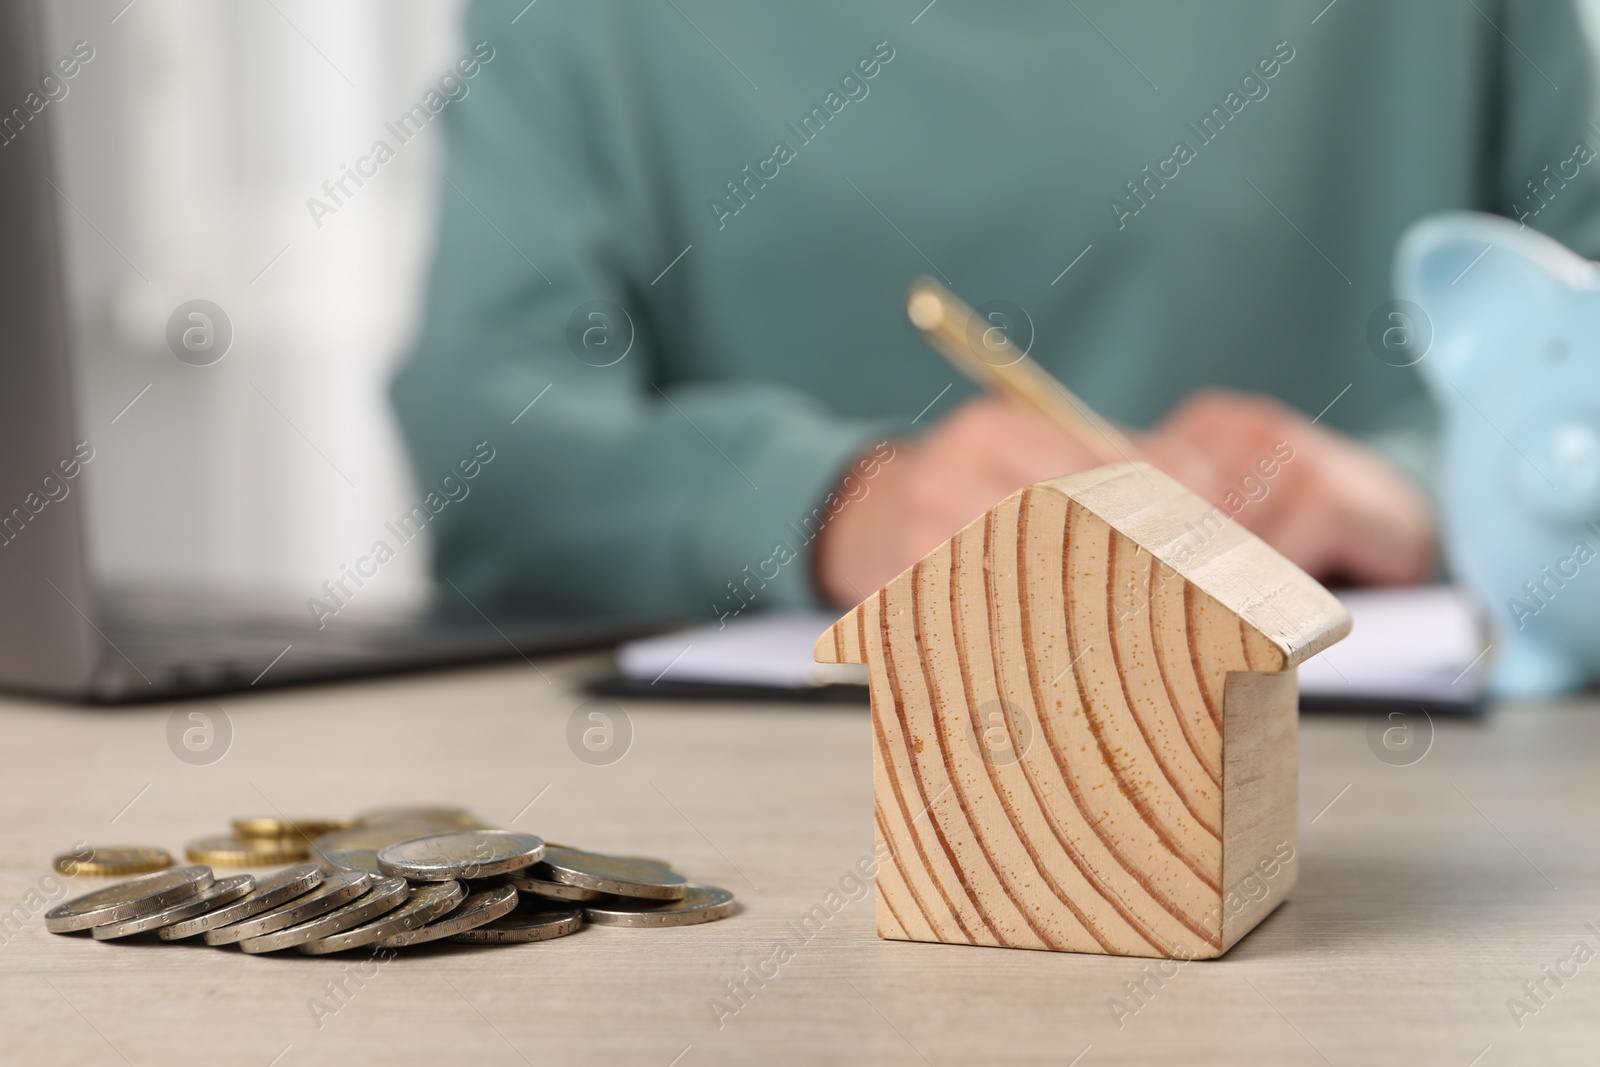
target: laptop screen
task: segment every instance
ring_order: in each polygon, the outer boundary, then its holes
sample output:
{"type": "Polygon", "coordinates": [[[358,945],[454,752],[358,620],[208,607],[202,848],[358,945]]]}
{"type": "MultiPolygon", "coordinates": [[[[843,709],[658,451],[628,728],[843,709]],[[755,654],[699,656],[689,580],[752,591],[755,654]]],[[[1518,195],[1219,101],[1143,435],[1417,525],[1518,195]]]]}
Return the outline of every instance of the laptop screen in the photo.
{"type": "Polygon", "coordinates": [[[95,444],[73,430],[68,352],[56,212],[70,209],[57,190],[51,168],[51,100],[60,94],[62,74],[40,49],[39,14],[35,0],[0,0],[0,251],[0,438],[0,685],[51,692],[71,692],[84,686],[96,661],[95,612],[83,548],[82,476],[95,444]]]}

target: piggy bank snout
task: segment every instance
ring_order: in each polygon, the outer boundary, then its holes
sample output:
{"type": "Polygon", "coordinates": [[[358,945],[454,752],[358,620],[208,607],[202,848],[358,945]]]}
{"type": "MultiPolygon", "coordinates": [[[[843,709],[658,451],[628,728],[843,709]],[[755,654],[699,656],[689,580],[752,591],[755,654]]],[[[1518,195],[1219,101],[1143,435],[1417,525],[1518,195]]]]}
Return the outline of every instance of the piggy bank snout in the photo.
{"type": "Polygon", "coordinates": [[[1525,462],[1518,463],[1516,477],[1517,491],[1535,512],[1550,519],[1580,522],[1600,517],[1600,412],[1576,412],[1541,420],[1529,425],[1521,439],[1526,442],[1525,462]]]}

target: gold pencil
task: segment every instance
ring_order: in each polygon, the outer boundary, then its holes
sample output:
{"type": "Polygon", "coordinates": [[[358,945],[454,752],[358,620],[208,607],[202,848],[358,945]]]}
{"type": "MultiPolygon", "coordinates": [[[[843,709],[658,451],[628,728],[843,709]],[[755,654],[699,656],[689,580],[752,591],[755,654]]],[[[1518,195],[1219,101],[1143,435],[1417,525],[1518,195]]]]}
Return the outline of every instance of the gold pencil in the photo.
{"type": "Polygon", "coordinates": [[[1133,459],[1138,447],[1115,426],[1092,409],[1012,343],[1004,330],[994,328],[940,283],[928,277],[920,277],[912,284],[907,301],[907,316],[928,343],[964,373],[985,388],[1030,406],[1052,420],[1104,464],[1133,459]]]}

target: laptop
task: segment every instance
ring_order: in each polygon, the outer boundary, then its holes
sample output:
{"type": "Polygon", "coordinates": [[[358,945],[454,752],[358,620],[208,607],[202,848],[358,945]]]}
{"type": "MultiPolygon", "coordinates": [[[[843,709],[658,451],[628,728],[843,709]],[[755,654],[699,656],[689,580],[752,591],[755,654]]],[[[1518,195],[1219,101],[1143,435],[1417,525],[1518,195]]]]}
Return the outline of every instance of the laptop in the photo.
{"type": "Polygon", "coordinates": [[[83,461],[92,444],[74,426],[72,358],[59,233],[64,201],[53,186],[49,108],[34,115],[27,102],[47,70],[37,0],[0,0],[0,689],[99,702],[145,701],[511,658],[600,646],[661,629],[662,620],[606,619],[552,623],[488,617],[466,603],[456,610],[361,622],[339,619],[320,629],[303,613],[286,615],[229,597],[163,589],[107,590],[92,580],[86,550],[83,461]]]}

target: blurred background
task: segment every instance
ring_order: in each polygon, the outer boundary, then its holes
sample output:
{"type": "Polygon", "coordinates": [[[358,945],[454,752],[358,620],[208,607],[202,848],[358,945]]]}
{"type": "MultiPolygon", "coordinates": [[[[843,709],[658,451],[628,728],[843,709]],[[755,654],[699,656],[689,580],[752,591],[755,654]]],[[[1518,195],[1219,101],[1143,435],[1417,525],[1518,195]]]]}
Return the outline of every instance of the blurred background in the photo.
{"type": "MultiPolygon", "coordinates": [[[[434,121],[331,214],[316,219],[306,203],[356,161],[405,112],[468,50],[459,28],[462,0],[64,0],[48,4],[51,62],[86,41],[94,55],[50,109],[62,195],[71,205],[65,237],[74,314],[81,430],[98,452],[88,471],[92,559],[106,579],[217,586],[271,596],[295,612],[418,498],[386,399],[386,383],[417,322],[429,255],[444,128],[434,121]],[[213,300],[231,319],[235,341],[221,363],[196,368],[174,359],[166,344],[167,319],[181,303],[213,300]]],[[[363,608],[418,606],[429,596],[427,545],[406,546],[360,594],[363,608]]],[[[1600,0],[1586,0],[1584,10],[1593,26],[1600,0]]]]}
{"type": "MultiPolygon", "coordinates": [[[[47,5],[50,63],[87,41],[94,56],[49,107],[61,194],[71,203],[64,239],[73,308],[80,432],[97,450],[88,469],[91,549],[96,567],[110,580],[222,586],[254,594],[270,591],[292,612],[382,534],[382,524],[418,500],[385,395],[388,378],[415,327],[432,235],[433,204],[444,130],[433,122],[330,215],[314,218],[306,202],[361,156],[421,97],[462,53],[458,0],[71,0],[47,5]],[[196,297],[216,302],[231,320],[235,337],[227,356],[212,366],[192,367],[174,358],[166,343],[167,320],[177,306],[196,297]]],[[[420,604],[428,595],[426,544],[407,546],[360,595],[366,608],[420,604]]]]}

